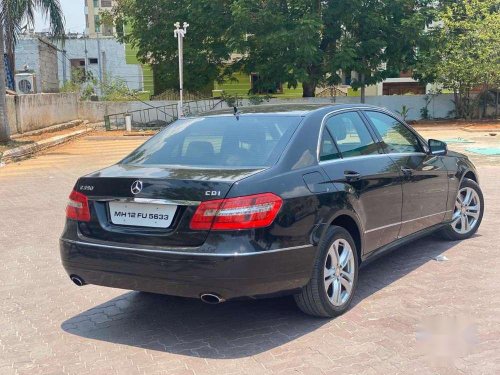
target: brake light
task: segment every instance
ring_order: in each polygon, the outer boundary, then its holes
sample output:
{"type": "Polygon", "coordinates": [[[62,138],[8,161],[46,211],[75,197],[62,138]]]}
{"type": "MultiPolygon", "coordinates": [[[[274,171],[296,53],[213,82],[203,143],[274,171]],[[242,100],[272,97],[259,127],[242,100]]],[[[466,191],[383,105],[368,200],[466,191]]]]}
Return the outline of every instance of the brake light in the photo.
{"type": "Polygon", "coordinates": [[[90,212],[88,203],[88,199],[85,195],[73,190],[70,195],[68,204],[66,210],[66,217],[74,220],[87,222],[90,221],[90,212]]]}
{"type": "Polygon", "coordinates": [[[198,207],[191,221],[190,226],[191,230],[235,230],[259,228],[266,227],[272,224],[282,205],[282,199],[277,195],[270,193],[259,194],[247,196],[202,202],[198,207]]]}

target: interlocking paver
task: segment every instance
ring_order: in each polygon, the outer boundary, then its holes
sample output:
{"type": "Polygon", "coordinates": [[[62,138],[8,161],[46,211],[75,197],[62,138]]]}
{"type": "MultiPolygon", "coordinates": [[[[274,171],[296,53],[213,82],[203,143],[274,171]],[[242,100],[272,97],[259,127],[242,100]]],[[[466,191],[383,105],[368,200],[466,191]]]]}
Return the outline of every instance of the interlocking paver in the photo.
{"type": "Polygon", "coordinates": [[[142,142],[144,138],[118,138],[90,136],[60,147],[35,158],[0,168],[0,374],[218,374],[457,374],[500,374],[500,190],[500,168],[497,163],[480,163],[480,175],[487,205],[483,224],[477,235],[468,241],[451,243],[428,238],[406,246],[364,268],[360,276],[359,289],[351,310],[341,317],[329,320],[311,318],[299,312],[290,298],[270,300],[230,302],[215,306],[205,305],[198,301],[92,286],[78,288],[71,283],[60,264],[57,240],[63,228],[66,199],[77,177],[117,161],[142,142]],[[437,262],[432,258],[444,253],[449,261],[437,262]]]}

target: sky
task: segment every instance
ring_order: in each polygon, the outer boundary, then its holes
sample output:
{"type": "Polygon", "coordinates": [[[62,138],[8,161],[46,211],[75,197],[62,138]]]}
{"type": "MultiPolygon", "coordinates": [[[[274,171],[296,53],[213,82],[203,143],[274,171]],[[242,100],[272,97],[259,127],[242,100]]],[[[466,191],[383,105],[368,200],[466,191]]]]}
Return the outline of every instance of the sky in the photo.
{"type": "MultiPolygon", "coordinates": [[[[72,32],[78,32],[83,33],[85,28],[84,3],[85,0],[60,0],[63,11],[65,17],[66,25],[66,30],[72,32]]],[[[42,31],[48,27],[49,23],[44,18],[41,14],[38,14],[35,21],[35,31],[42,31]]]]}

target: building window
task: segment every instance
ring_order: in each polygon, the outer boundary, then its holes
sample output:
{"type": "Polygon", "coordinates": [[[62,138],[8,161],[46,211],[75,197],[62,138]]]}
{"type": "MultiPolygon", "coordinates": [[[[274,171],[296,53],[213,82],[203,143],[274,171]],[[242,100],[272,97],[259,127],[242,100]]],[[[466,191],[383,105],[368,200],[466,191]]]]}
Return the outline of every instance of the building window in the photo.
{"type": "Polygon", "coordinates": [[[98,64],[98,59],[96,58],[89,58],[89,64],[98,64]]]}
{"type": "Polygon", "coordinates": [[[101,0],[101,7],[103,7],[107,8],[112,7],[112,1],[110,0],[101,0]]]}
{"type": "Polygon", "coordinates": [[[95,28],[95,32],[99,33],[101,29],[100,26],[100,19],[99,15],[95,15],[94,18],[95,28]]]}
{"type": "Polygon", "coordinates": [[[99,0],[93,0],[93,4],[94,8],[98,8],[99,6],[99,0]]]}

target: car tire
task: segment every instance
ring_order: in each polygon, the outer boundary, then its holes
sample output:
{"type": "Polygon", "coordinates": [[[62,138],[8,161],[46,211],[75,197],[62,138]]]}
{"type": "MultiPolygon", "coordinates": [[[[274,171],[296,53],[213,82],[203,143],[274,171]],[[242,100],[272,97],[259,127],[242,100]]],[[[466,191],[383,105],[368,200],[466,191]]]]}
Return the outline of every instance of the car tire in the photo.
{"type": "Polygon", "coordinates": [[[342,314],[348,310],[357,286],[359,265],[357,250],[354,240],[348,231],[341,227],[331,226],[326,234],[319,244],[311,279],[299,294],[294,295],[295,302],[304,313],[318,317],[331,318],[342,314]]]}
{"type": "Polygon", "coordinates": [[[458,191],[452,217],[452,222],[438,232],[438,235],[445,240],[456,241],[467,239],[474,235],[477,231],[482,221],[484,210],[484,200],[482,191],[479,185],[473,180],[465,178],[462,182],[458,191]],[[468,193],[471,194],[469,199],[468,193]],[[472,208],[477,207],[477,209],[472,208]]]}

